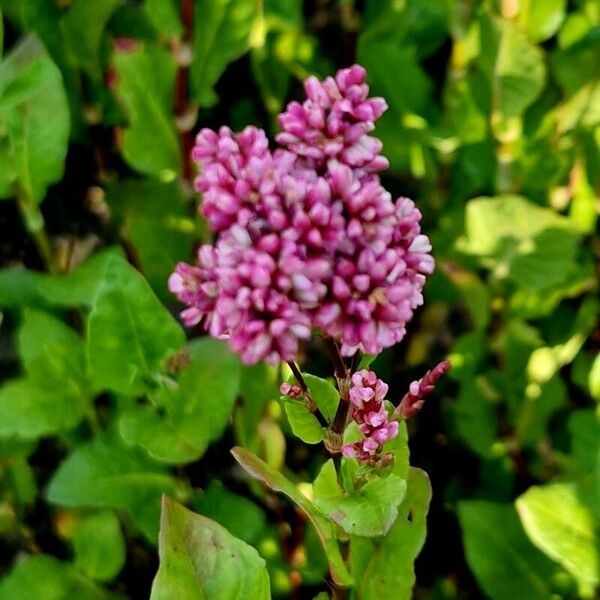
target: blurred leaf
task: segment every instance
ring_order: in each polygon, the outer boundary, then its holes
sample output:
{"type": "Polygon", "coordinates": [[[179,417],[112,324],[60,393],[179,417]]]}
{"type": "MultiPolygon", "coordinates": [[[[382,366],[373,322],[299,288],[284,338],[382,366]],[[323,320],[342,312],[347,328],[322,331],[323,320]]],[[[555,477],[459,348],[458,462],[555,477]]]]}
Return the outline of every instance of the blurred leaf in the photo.
{"type": "Polygon", "coordinates": [[[367,537],[374,537],[386,535],[394,523],[398,514],[398,508],[406,493],[406,481],[393,473],[385,477],[377,477],[367,482],[359,488],[348,494],[344,493],[338,483],[336,470],[332,458],[323,465],[314,483],[314,503],[321,510],[348,534],[367,537]]]}
{"type": "Polygon", "coordinates": [[[130,122],[123,134],[122,152],[126,161],[136,170],[168,181],[174,179],[181,169],[180,147],[172,112],[172,107],[176,73],[176,66],[173,56],[169,52],[151,44],[138,45],[134,50],[117,50],[114,54],[114,63],[117,73],[116,94],[122,102],[130,122]]]}
{"type": "Polygon", "coordinates": [[[265,363],[258,363],[252,366],[242,365],[240,377],[240,399],[236,406],[234,416],[234,425],[237,441],[242,445],[255,451],[258,447],[258,441],[257,428],[264,414],[267,403],[280,396],[277,369],[265,363]]]}
{"type": "Polygon", "coordinates": [[[15,435],[28,439],[33,439],[53,434],[73,428],[80,422],[85,412],[85,399],[57,389],[46,390],[36,381],[27,378],[11,380],[0,387],[0,435],[7,436],[15,435]]]}
{"type": "Polygon", "coordinates": [[[466,237],[459,244],[461,250],[480,257],[483,263],[494,268],[495,275],[500,278],[508,278],[524,289],[544,289],[562,281],[574,261],[576,245],[581,237],[569,220],[548,209],[540,207],[519,196],[503,195],[492,198],[479,198],[469,201],[466,210],[466,237]]]}
{"type": "Polygon", "coordinates": [[[590,393],[595,400],[600,403],[600,353],[595,358],[589,373],[588,383],[589,385],[590,393]]]}
{"type": "Polygon", "coordinates": [[[579,410],[571,414],[568,425],[571,438],[571,443],[574,456],[578,463],[582,473],[593,473],[600,465],[600,419],[596,413],[592,410],[579,410]]]}
{"type": "Polygon", "coordinates": [[[194,60],[190,69],[191,90],[195,101],[202,106],[213,106],[218,100],[213,88],[228,64],[248,51],[251,45],[251,34],[255,25],[258,5],[255,0],[198,0],[195,7],[194,42],[194,60]]]}
{"type": "Polygon", "coordinates": [[[333,525],[318,508],[287,479],[283,475],[247,450],[239,447],[234,447],[231,451],[234,457],[238,462],[249,474],[263,482],[274,491],[283,493],[303,511],[316,529],[328,560],[332,577],[338,585],[346,586],[352,583],[352,578],[348,572],[341,555],[333,525]]]}
{"type": "Polygon", "coordinates": [[[17,503],[23,506],[31,506],[37,498],[38,490],[34,472],[24,457],[18,457],[11,460],[5,467],[5,473],[13,492],[17,503]]]}
{"type": "Polygon", "coordinates": [[[116,248],[109,248],[93,255],[74,271],[65,275],[51,275],[23,269],[8,269],[0,270],[0,305],[15,307],[19,306],[36,308],[88,306],[93,303],[98,285],[102,278],[108,264],[113,258],[122,256],[122,251],[116,248]]]}
{"type": "Polygon", "coordinates": [[[516,600],[546,600],[553,596],[549,581],[555,568],[552,562],[532,546],[525,534],[512,505],[494,503],[481,500],[460,501],[458,510],[465,547],[467,561],[483,590],[491,600],[505,600],[509,598],[516,600]]]}
{"type": "Polygon", "coordinates": [[[38,382],[40,386],[49,389],[59,389],[64,392],[75,396],[84,394],[86,386],[85,377],[85,359],[83,342],[75,331],[56,318],[44,313],[26,309],[24,312],[22,326],[19,332],[19,347],[22,364],[31,380],[38,382]]]}
{"type": "Polygon", "coordinates": [[[492,92],[492,123],[496,118],[504,121],[521,115],[526,108],[536,99],[542,90],[545,81],[546,73],[543,55],[540,49],[529,42],[526,35],[511,21],[485,16],[480,20],[481,38],[486,41],[481,46],[481,52],[478,59],[483,72],[488,79],[492,92]]]}
{"type": "Polygon", "coordinates": [[[525,396],[522,402],[518,419],[516,435],[524,445],[532,445],[538,442],[547,435],[547,424],[552,415],[560,408],[564,407],[567,403],[567,389],[562,379],[557,375],[540,384],[534,383],[529,384],[525,390],[525,396]]]}
{"type": "Polygon", "coordinates": [[[411,468],[408,478],[406,496],[399,508],[398,517],[388,534],[379,541],[353,536],[350,543],[351,549],[352,571],[356,579],[356,594],[362,600],[376,600],[384,598],[393,598],[397,600],[410,600],[415,582],[414,562],[424,544],[426,533],[426,520],[431,494],[431,487],[426,473],[419,469],[411,468]]]}
{"type": "Polygon", "coordinates": [[[100,51],[101,41],[107,22],[121,0],[95,0],[91,2],[84,0],[75,0],[74,4],[70,7],[63,19],[65,39],[71,53],[78,65],[93,78],[99,81],[102,79],[102,66],[100,58],[100,51]]]}
{"type": "Polygon", "coordinates": [[[178,3],[174,0],[145,0],[144,5],[144,11],[149,20],[158,32],[163,35],[170,38],[178,38],[182,36],[183,32],[178,3]]]}
{"type": "Polygon", "coordinates": [[[89,398],[85,381],[83,343],[74,331],[55,318],[45,314],[27,310],[25,314],[19,336],[20,355],[28,376],[7,382],[0,390],[0,434],[5,435],[18,435],[25,438],[35,438],[73,428],[81,421],[87,409],[89,398]]]}
{"type": "Polygon", "coordinates": [[[25,30],[38,36],[47,50],[54,62],[61,72],[69,106],[71,125],[71,139],[81,141],[85,138],[84,107],[84,102],[81,78],[76,59],[71,52],[65,35],[63,22],[64,10],[55,3],[44,0],[28,0],[24,2],[17,0],[22,25],[25,30]]]}
{"type": "Polygon", "coordinates": [[[485,457],[491,457],[493,450],[493,446],[497,436],[498,430],[496,411],[492,403],[497,398],[497,394],[486,375],[482,375],[472,379],[467,379],[461,386],[458,396],[452,404],[451,411],[454,427],[462,441],[472,451],[485,457]]]}
{"type": "Polygon", "coordinates": [[[106,433],[76,448],[60,466],[51,479],[46,495],[49,502],[63,506],[80,507],[112,508],[126,511],[137,527],[150,542],[154,543],[158,532],[160,505],[160,496],[164,493],[174,494],[176,490],[175,482],[166,470],[152,461],[143,453],[136,449],[125,446],[115,434],[106,433]]]}
{"type": "Polygon", "coordinates": [[[247,598],[266,600],[270,599],[269,577],[264,562],[255,549],[233,536],[217,522],[195,514],[164,495],[162,503],[161,528],[159,546],[161,563],[152,588],[151,600],[170,600],[175,597],[185,600],[233,600],[247,598]]]}
{"type": "Polygon", "coordinates": [[[92,583],[78,576],[76,572],[70,565],[61,562],[51,556],[43,554],[29,556],[17,563],[8,576],[0,582],[0,600],[31,600],[41,598],[48,600],[125,600],[123,596],[106,592],[92,583]]]}
{"type": "MultiPolygon", "coordinates": [[[[3,156],[9,160],[0,179],[0,189],[6,197],[7,184],[18,184],[24,194],[31,200],[38,202],[42,200],[49,185],[58,181],[63,175],[69,131],[69,109],[60,71],[48,56],[40,41],[34,36],[27,36],[0,64],[0,123],[8,140],[8,153],[3,156]]],[[[0,157],[3,152],[0,144],[0,157]]]]}
{"type": "Polygon", "coordinates": [[[524,0],[521,4],[518,18],[518,22],[521,28],[525,30],[531,40],[535,42],[540,42],[546,40],[554,35],[560,27],[565,17],[566,0],[524,0]]]}
{"type": "Polygon", "coordinates": [[[121,434],[128,443],[144,447],[152,457],[158,460],[176,464],[191,462],[199,459],[211,441],[217,440],[222,434],[229,419],[239,388],[240,363],[236,356],[230,353],[223,342],[206,337],[192,342],[188,346],[191,364],[182,371],[175,384],[163,386],[152,398],[155,405],[134,406],[123,414],[120,423],[121,434]]]}
{"type": "Polygon", "coordinates": [[[93,306],[87,322],[87,350],[93,381],[97,389],[109,389],[132,395],[140,394],[150,387],[159,372],[162,362],[168,354],[180,349],[184,342],[184,332],[154,295],[149,286],[142,276],[123,260],[114,256],[108,261],[96,294],[93,306]]]}
{"type": "Polygon", "coordinates": [[[447,107],[449,121],[453,131],[463,143],[468,144],[481,142],[487,137],[489,128],[488,119],[485,108],[485,96],[481,93],[483,86],[478,74],[473,73],[451,82],[445,89],[445,100],[447,107]]]}
{"type": "Polygon", "coordinates": [[[551,56],[551,64],[556,78],[567,94],[573,94],[588,82],[597,82],[597,74],[600,70],[600,24],[589,29],[585,35],[566,48],[556,50],[551,56]]]}
{"type": "Polygon", "coordinates": [[[75,565],[93,579],[101,581],[111,580],[120,572],[125,563],[125,543],[118,518],[110,511],[102,511],[90,515],[77,523],[73,540],[75,555],[75,565]]]}
{"type": "Polygon", "coordinates": [[[555,483],[542,486],[533,486],[517,499],[516,506],[524,528],[532,542],[548,556],[562,565],[577,581],[581,597],[592,598],[599,579],[599,546],[595,531],[595,525],[592,516],[578,497],[575,484],[565,483],[555,483]]]}
{"type": "Polygon", "coordinates": [[[416,50],[413,46],[401,46],[390,41],[364,40],[358,46],[358,59],[369,71],[369,82],[374,94],[384,96],[389,105],[389,109],[377,123],[375,135],[382,140],[384,147],[384,155],[388,157],[394,169],[409,170],[417,178],[424,177],[426,170],[423,143],[426,138],[426,122],[423,118],[429,106],[431,83],[418,62],[416,50]]]}
{"type": "Polygon", "coordinates": [[[204,516],[216,521],[234,536],[249,544],[255,544],[258,538],[266,526],[266,518],[264,512],[253,502],[242,496],[230,491],[214,479],[193,503],[194,509],[204,516]]]}

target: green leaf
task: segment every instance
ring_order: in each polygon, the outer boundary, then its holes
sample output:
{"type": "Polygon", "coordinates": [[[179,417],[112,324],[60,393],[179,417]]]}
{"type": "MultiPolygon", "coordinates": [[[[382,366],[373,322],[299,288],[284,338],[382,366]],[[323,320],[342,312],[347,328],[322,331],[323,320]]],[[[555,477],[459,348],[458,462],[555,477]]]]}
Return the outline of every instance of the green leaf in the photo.
{"type": "Polygon", "coordinates": [[[509,598],[516,600],[545,600],[553,596],[549,582],[555,568],[551,561],[533,547],[524,532],[513,505],[495,503],[479,500],[460,501],[458,510],[465,547],[467,561],[483,590],[493,600],[505,600],[509,598]]]}
{"type": "Polygon", "coordinates": [[[166,471],[138,450],[124,445],[115,434],[106,433],[76,448],[55,472],[47,490],[47,499],[51,502],[62,506],[81,507],[113,508],[126,511],[136,525],[149,541],[154,542],[158,531],[161,493],[175,494],[176,489],[174,480],[166,471]]]}
{"type": "Polygon", "coordinates": [[[116,91],[129,118],[129,126],[124,130],[122,152],[126,161],[136,170],[168,181],[174,179],[181,167],[180,147],[172,114],[172,108],[176,71],[176,66],[171,53],[151,44],[140,45],[132,51],[115,51],[114,62],[118,77],[116,91]]]}
{"type": "Polygon", "coordinates": [[[230,491],[217,481],[213,480],[208,487],[193,503],[193,508],[203,515],[217,522],[234,536],[249,544],[255,544],[258,538],[266,526],[266,518],[264,512],[253,502],[244,497],[230,491]]]}
{"type": "MultiPolygon", "coordinates": [[[[306,403],[302,400],[295,400],[285,397],[281,397],[288,420],[294,434],[307,444],[316,444],[324,440],[324,429],[315,415],[309,409],[306,403]]],[[[312,398],[320,412],[330,423],[333,419],[339,402],[339,393],[333,384],[324,379],[305,373],[303,376],[312,398]]],[[[291,375],[287,382],[295,383],[295,378],[291,375]]]]}
{"type": "Polygon", "coordinates": [[[270,587],[265,562],[251,546],[233,536],[219,524],[200,515],[195,514],[164,495],[162,504],[161,527],[159,544],[160,566],[152,587],[151,600],[170,600],[176,598],[183,600],[243,600],[247,599],[270,600],[270,587]]]}
{"type": "Polygon", "coordinates": [[[59,389],[72,396],[82,395],[86,392],[84,346],[82,341],[75,331],[56,318],[44,313],[26,309],[24,312],[22,326],[19,332],[19,346],[21,362],[29,377],[47,389],[59,389]]]}
{"type": "Polygon", "coordinates": [[[70,125],[68,105],[60,71],[52,61],[36,36],[27,36],[0,64],[0,123],[7,136],[8,146],[0,145],[0,156],[7,162],[3,162],[3,176],[0,180],[0,190],[5,198],[8,183],[18,185],[27,198],[35,202],[41,202],[49,185],[58,181],[63,175],[70,125]],[[4,178],[9,174],[9,181],[4,178]]]}
{"type": "Polygon", "coordinates": [[[398,517],[388,534],[380,540],[371,540],[367,538],[351,537],[350,550],[352,562],[352,571],[356,580],[356,597],[362,600],[380,600],[384,598],[394,598],[394,600],[410,600],[415,581],[414,562],[424,544],[426,533],[426,520],[431,494],[431,487],[426,473],[419,469],[411,468],[407,484],[406,496],[399,509],[398,517]]]}
{"type": "Polygon", "coordinates": [[[234,426],[237,442],[246,447],[256,449],[258,445],[258,426],[264,414],[267,403],[279,397],[279,377],[277,369],[265,363],[258,363],[250,366],[242,365],[240,380],[240,393],[241,397],[236,405],[234,416],[234,426]]]}
{"type": "Polygon", "coordinates": [[[48,600],[125,600],[123,596],[106,592],[92,583],[80,577],[70,565],[60,562],[54,557],[42,554],[30,556],[17,563],[8,576],[0,582],[0,600],[31,600],[41,598],[48,600]]]}
{"type": "Polygon", "coordinates": [[[336,469],[331,458],[322,467],[314,483],[314,504],[347,533],[352,535],[368,537],[384,536],[390,530],[398,515],[398,507],[404,498],[406,491],[406,481],[393,473],[384,478],[379,476],[367,482],[358,489],[346,494],[338,483],[336,469]]]}
{"type": "Polygon", "coordinates": [[[466,216],[466,237],[459,242],[459,248],[467,253],[479,256],[484,264],[493,268],[497,277],[510,279],[523,288],[530,290],[544,289],[564,280],[574,260],[576,245],[581,237],[567,218],[558,215],[549,209],[541,207],[519,196],[502,195],[492,198],[477,198],[467,203],[466,216]]]}
{"type": "Polygon", "coordinates": [[[559,29],[565,17],[566,0],[525,0],[521,3],[518,19],[519,26],[526,31],[530,39],[535,42],[541,42],[553,36],[559,29]]]}
{"type": "Polygon", "coordinates": [[[193,97],[200,106],[210,106],[215,104],[218,99],[213,88],[229,63],[238,58],[251,48],[251,36],[257,16],[257,4],[255,0],[198,0],[195,7],[194,40],[194,60],[190,69],[190,79],[193,97]]]}
{"type": "Polygon", "coordinates": [[[600,419],[596,413],[592,410],[578,410],[570,415],[568,426],[571,437],[572,450],[582,472],[587,473],[594,472],[600,465],[600,419]]]}
{"type": "Polygon", "coordinates": [[[0,271],[0,305],[15,307],[26,306],[38,308],[59,306],[64,307],[89,306],[93,303],[99,283],[102,279],[108,263],[116,256],[122,256],[122,251],[116,248],[110,248],[93,255],[75,270],[65,275],[50,275],[23,269],[7,269],[0,271]]]}
{"type": "Polygon", "coordinates": [[[498,426],[496,412],[492,402],[496,398],[496,394],[485,374],[474,378],[466,380],[461,386],[458,396],[452,404],[451,409],[452,419],[457,435],[470,450],[485,457],[490,457],[492,453],[492,448],[496,439],[498,426]]]}
{"type": "Polygon", "coordinates": [[[83,344],[76,333],[59,320],[46,314],[27,310],[24,315],[23,324],[19,333],[20,356],[28,376],[7,382],[0,390],[0,435],[16,435],[30,439],[71,429],[81,421],[88,407],[89,395],[85,378],[83,344]]]}
{"type": "Polygon", "coordinates": [[[239,389],[240,362],[227,348],[224,342],[204,338],[193,342],[188,346],[191,362],[183,371],[175,384],[165,386],[153,395],[154,406],[135,406],[125,412],[120,421],[121,434],[128,443],[143,446],[151,456],[161,461],[177,464],[196,461],[203,454],[209,443],[216,440],[221,436],[230,417],[239,389]]]}
{"type": "Polygon", "coordinates": [[[80,422],[85,412],[85,399],[56,389],[45,390],[39,382],[25,378],[11,380],[0,388],[0,435],[7,436],[14,435],[28,439],[33,439],[53,434],[73,428],[80,422]]]}
{"type": "Polygon", "coordinates": [[[159,298],[172,300],[173,296],[168,290],[166,283],[177,262],[183,260],[193,261],[193,247],[196,236],[196,225],[189,215],[189,199],[182,192],[182,187],[177,181],[167,184],[153,180],[125,179],[114,183],[107,188],[106,200],[120,222],[122,235],[135,247],[142,272],[155,291],[159,298]],[[155,243],[158,238],[161,244],[155,243]]]}
{"type": "Polygon", "coordinates": [[[532,542],[549,557],[558,562],[576,579],[582,597],[591,598],[600,579],[600,559],[598,538],[595,533],[595,524],[592,516],[578,496],[576,484],[568,483],[556,483],[543,486],[533,486],[517,499],[516,506],[524,528],[532,542]]]}
{"type": "Polygon", "coordinates": [[[235,446],[231,451],[234,457],[238,462],[249,474],[263,482],[274,491],[283,493],[303,511],[316,529],[329,562],[330,571],[333,579],[338,585],[347,586],[352,583],[352,579],[346,567],[337,542],[335,529],[331,522],[325,516],[297,487],[280,473],[246,449],[235,446]]]}
{"type": "Polygon", "coordinates": [[[100,81],[102,77],[102,66],[100,58],[101,43],[103,34],[109,19],[119,4],[119,0],[96,0],[90,3],[83,0],[76,0],[63,18],[64,36],[70,52],[79,66],[93,78],[100,81]],[[86,35],[81,35],[84,30],[86,35]]]}
{"type": "Polygon", "coordinates": [[[566,93],[570,95],[577,92],[588,83],[597,82],[597,74],[600,69],[600,26],[596,25],[588,30],[585,35],[566,48],[558,49],[551,55],[551,63],[553,70],[553,74],[566,93]]]}
{"type": "Polygon", "coordinates": [[[75,566],[84,572],[91,578],[100,581],[107,581],[113,579],[121,570],[125,563],[125,543],[118,518],[110,511],[103,511],[89,515],[76,524],[73,540],[75,555],[75,566]]]}
{"type": "Polygon", "coordinates": [[[141,394],[150,387],[160,370],[161,364],[167,355],[181,348],[184,342],[183,330],[158,300],[143,277],[122,259],[113,256],[107,263],[101,282],[98,287],[93,306],[87,322],[87,350],[93,382],[98,390],[109,389],[132,395],[141,394]]]}
{"type": "Polygon", "coordinates": [[[321,412],[330,423],[333,420],[340,400],[339,392],[333,384],[329,381],[307,373],[303,375],[313,400],[321,412]]]}
{"type": "Polygon", "coordinates": [[[288,399],[283,396],[283,403],[286,415],[293,433],[304,442],[308,444],[317,444],[323,440],[325,433],[323,428],[316,417],[308,408],[305,402],[301,400],[288,399]]]}
{"type": "Polygon", "coordinates": [[[158,32],[163,35],[170,38],[177,38],[182,36],[183,32],[183,28],[179,11],[179,7],[176,0],[145,0],[144,5],[144,11],[151,23],[158,32]]]}
{"type": "Polygon", "coordinates": [[[546,73],[543,54],[540,49],[532,44],[527,37],[515,24],[508,20],[484,16],[480,22],[482,39],[486,41],[481,46],[479,62],[484,74],[488,78],[492,93],[492,123],[521,116],[524,110],[531,105],[541,92],[545,81],[546,73]]]}

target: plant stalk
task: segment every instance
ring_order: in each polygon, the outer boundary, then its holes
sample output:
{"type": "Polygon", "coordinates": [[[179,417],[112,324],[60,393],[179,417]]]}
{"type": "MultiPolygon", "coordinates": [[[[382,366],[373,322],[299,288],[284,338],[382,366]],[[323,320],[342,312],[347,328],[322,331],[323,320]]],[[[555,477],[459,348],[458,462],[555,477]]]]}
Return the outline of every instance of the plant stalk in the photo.
{"type": "Polygon", "coordinates": [[[18,189],[16,194],[17,204],[24,224],[26,229],[31,236],[44,263],[49,273],[56,274],[59,270],[52,249],[51,243],[46,231],[43,216],[38,206],[22,189],[18,189]]]}

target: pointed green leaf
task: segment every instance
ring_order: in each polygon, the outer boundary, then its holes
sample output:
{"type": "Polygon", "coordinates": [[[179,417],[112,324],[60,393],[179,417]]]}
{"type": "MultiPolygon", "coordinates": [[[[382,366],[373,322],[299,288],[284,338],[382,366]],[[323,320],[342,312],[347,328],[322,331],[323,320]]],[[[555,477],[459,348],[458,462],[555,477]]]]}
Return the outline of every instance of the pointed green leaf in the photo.
{"type": "Polygon", "coordinates": [[[140,394],[150,387],[167,355],[181,348],[184,342],[184,334],[182,329],[156,297],[143,277],[122,259],[114,257],[107,263],[86,327],[88,332],[87,351],[93,381],[97,390],[108,389],[129,394],[140,394]]]}
{"type": "Polygon", "coordinates": [[[126,511],[142,532],[153,543],[158,532],[160,505],[160,496],[164,493],[174,494],[176,490],[175,483],[167,471],[136,449],[124,445],[115,434],[106,433],[85,444],[81,445],[71,453],[54,474],[46,493],[48,501],[62,506],[82,507],[114,508],[126,511]]]}
{"type": "Polygon", "coordinates": [[[426,520],[431,494],[431,488],[426,472],[411,467],[407,484],[406,496],[399,509],[398,517],[388,534],[380,540],[374,540],[352,536],[350,548],[352,560],[352,571],[356,581],[355,591],[360,600],[380,600],[384,598],[394,598],[394,600],[410,600],[415,581],[414,562],[424,544],[426,533],[426,520]]]}
{"type": "Polygon", "coordinates": [[[332,458],[323,465],[314,483],[314,504],[343,529],[347,533],[352,535],[370,537],[383,536],[390,530],[398,515],[398,507],[404,498],[406,491],[406,481],[393,473],[384,478],[380,476],[369,481],[357,490],[345,494],[338,483],[336,470],[332,458]]]}
{"type": "Polygon", "coordinates": [[[167,180],[173,180],[181,168],[180,147],[172,114],[172,108],[176,71],[176,67],[172,54],[166,50],[149,44],[139,46],[131,51],[116,51],[114,61],[117,74],[117,83],[116,92],[123,104],[129,119],[129,125],[125,130],[123,136],[123,156],[132,167],[140,172],[167,180]]]}
{"type": "Polygon", "coordinates": [[[63,19],[64,35],[69,49],[77,64],[96,80],[101,81],[102,75],[102,64],[100,58],[102,35],[111,16],[119,4],[119,0],[96,0],[92,2],[88,2],[77,0],[69,9],[63,19]],[[86,35],[81,35],[84,30],[86,35]]]}
{"type": "Polygon", "coordinates": [[[199,0],[195,7],[194,42],[194,60],[191,66],[190,73],[192,92],[195,99],[201,106],[211,106],[218,100],[213,87],[229,63],[241,56],[250,49],[250,39],[258,12],[258,3],[254,0],[199,0]]]}
{"type": "Polygon", "coordinates": [[[542,90],[546,75],[544,57],[540,49],[528,40],[526,34],[519,29],[517,25],[507,19],[493,18],[486,15],[481,20],[481,37],[487,41],[481,46],[480,65],[492,88],[492,117],[504,120],[520,116],[527,107],[532,104],[542,90]]]}
{"type": "Polygon", "coordinates": [[[345,586],[352,584],[352,578],[348,572],[339,549],[334,526],[316,506],[291,482],[276,470],[246,449],[235,446],[231,451],[234,457],[247,472],[264,483],[273,490],[284,494],[291,500],[305,513],[316,529],[328,559],[332,577],[338,585],[345,586]]]}
{"type": "Polygon", "coordinates": [[[205,338],[191,342],[188,346],[191,363],[181,373],[176,382],[162,388],[153,395],[154,405],[134,406],[124,413],[120,422],[121,433],[128,443],[142,446],[157,460],[177,464],[195,461],[203,454],[209,443],[218,439],[222,434],[230,417],[239,389],[240,362],[227,348],[224,342],[205,338]]]}
{"type": "Polygon", "coordinates": [[[39,203],[43,198],[49,185],[58,181],[63,175],[70,126],[69,109],[60,71],[50,58],[38,38],[32,35],[25,38],[0,64],[0,128],[6,133],[8,146],[0,141],[0,155],[3,173],[0,179],[0,194],[6,197],[9,183],[18,185],[29,200],[39,203]],[[8,172],[11,181],[5,179],[8,172]]]}
{"type": "Polygon", "coordinates": [[[324,439],[324,431],[316,417],[308,408],[305,401],[283,398],[284,409],[291,428],[294,434],[303,441],[308,444],[317,444],[324,439]]]}
{"type": "Polygon", "coordinates": [[[26,310],[19,334],[19,344],[22,363],[27,373],[26,377],[10,381],[0,388],[0,435],[16,435],[30,439],[71,429],[81,421],[87,409],[90,398],[85,377],[83,343],[75,332],[56,318],[43,313],[26,310]]]}
{"type": "Polygon", "coordinates": [[[160,566],[152,587],[151,600],[169,600],[176,598],[183,600],[270,600],[269,578],[264,561],[255,549],[233,536],[218,523],[200,515],[195,514],[164,495],[162,503],[161,526],[159,545],[160,566]]]}
{"type": "Polygon", "coordinates": [[[303,376],[311,394],[312,398],[320,411],[329,422],[333,421],[340,399],[339,393],[335,386],[329,381],[310,374],[305,373],[303,376]]]}

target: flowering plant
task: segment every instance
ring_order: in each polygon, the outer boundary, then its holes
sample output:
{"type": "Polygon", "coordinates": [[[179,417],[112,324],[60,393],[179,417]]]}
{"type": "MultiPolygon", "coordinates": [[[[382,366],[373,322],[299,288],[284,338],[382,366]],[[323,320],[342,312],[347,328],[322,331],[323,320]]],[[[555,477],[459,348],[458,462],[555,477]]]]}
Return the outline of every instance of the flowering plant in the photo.
{"type": "MultiPolygon", "coordinates": [[[[287,362],[291,376],[279,388],[292,430],[308,444],[322,440],[333,459],[324,464],[312,487],[311,497],[300,500],[277,481],[283,477],[251,452],[237,447],[232,452],[242,467],[274,489],[288,494],[316,525],[328,559],[332,580],[337,589],[375,585],[368,577],[362,582],[350,571],[335,538],[350,546],[351,564],[364,538],[384,539],[409,523],[400,514],[403,504],[426,513],[427,493],[420,493],[418,507],[410,505],[417,488],[429,486],[423,471],[409,471],[404,421],[419,411],[424,400],[450,365],[445,360],[414,383],[395,409],[386,399],[389,386],[365,367],[383,350],[402,341],[415,310],[423,303],[422,288],[435,267],[428,238],[420,231],[421,214],[411,199],[400,197],[394,202],[377,175],[388,167],[379,138],[369,135],[388,106],[383,98],[369,97],[365,69],[355,64],[322,81],[310,76],[304,83],[305,102],[291,102],[278,118],[282,131],[275,137],[280,147],[272,151],[264,131],[248,125],[239,135],[224,126],[217,132],[205,128],[199,132],[191,155],[201,168],[194,185],[202,195],[200,210],[216,239],[198,248],[196,264],[179,263],[169,279],[169,288],[186,306],[180,316],[187,327],[200,326],[216,339],[224,339],[245,364],[287,362]],[[302,346],[316,334],[331,356],[336,384],[302,373],[296,362],[302,346]],[[348,358],[364,367],[351,370],[348,358]]],[[[410,576],[401,586],[412,585],[410,576]]]]}

